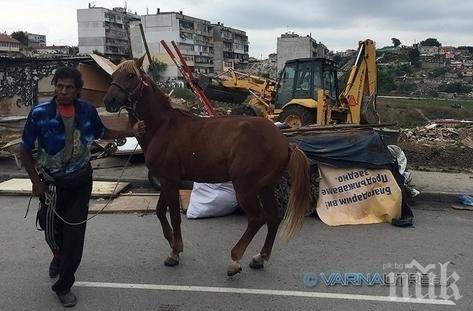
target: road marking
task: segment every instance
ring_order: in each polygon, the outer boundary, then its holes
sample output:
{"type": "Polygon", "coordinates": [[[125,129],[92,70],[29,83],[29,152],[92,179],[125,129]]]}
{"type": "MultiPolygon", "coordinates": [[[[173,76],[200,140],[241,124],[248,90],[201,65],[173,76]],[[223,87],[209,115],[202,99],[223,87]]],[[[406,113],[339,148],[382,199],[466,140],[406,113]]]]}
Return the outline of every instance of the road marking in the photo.
{"type": "Polygon", "coordinates": [[[176,291],[204,292],[219,293],[231,293],[244,294],[263,295],[286,296],[296,297],[315,298],[343,299],[388,302],[413,303],[439,305],[456,305],[454,301],[441,299],[433,299],[411,298],[386,296],[364,295],[351,294],[329,293],[320,292],[298,291],[276,290],[241,288],[218,287],[171,285],[147,284],[117,283],[95,282],[76,282],[75,285],[81,287],[117,288],[128,289],[142,289],[153,290],[176,291]]]}

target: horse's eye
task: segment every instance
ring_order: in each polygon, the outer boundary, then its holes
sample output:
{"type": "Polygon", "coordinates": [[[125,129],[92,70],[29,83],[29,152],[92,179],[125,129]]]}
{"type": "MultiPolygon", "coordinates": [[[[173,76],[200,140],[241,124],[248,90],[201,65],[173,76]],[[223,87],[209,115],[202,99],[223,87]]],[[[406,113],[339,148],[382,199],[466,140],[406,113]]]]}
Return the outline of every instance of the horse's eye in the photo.
{"type": "Polygon", "coordinates": [[[129,73],[128,76],[129,79],[131,79],[135,76],[134,75],[133,73],[129,73]]]}

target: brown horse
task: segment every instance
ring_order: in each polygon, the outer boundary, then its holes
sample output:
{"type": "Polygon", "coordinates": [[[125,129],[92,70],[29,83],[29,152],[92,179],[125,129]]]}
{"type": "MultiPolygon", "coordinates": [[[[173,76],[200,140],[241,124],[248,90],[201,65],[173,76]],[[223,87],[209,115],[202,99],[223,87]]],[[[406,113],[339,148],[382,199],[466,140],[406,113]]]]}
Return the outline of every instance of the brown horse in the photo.
{"type": "Polygon", "coordinates": [[[269,259],[280,221],[274,195],[275,186],[287,169],[292,181],[292,187],[283,223],[282,237],[289,240],[300,227],[309,201],[309,163],[304,153],[295,146],[290,146],[287,138],[268,119],[257,117],[229,116],[201,117],[171,107],[169,99],[141,69],[143,58],[135,61],[129,60],[121,63],[112,76],[112,84],[103,98],[108,112],[117,112],[123,108],[128,109],[131,124],[139,120],[144,120],[146,127],[146,134],[138,139],[144,153],[146,164],[150,172],[161,181],[161,191],[156,212],[162,227],[164,235],[172,249],[164,264],[171,266],[179,264],[179,253],[183,251],[183,244],[180,225],[181,221],[179,207],[179,185],[181,179],[209,183],[232,181],[240,207],[245,211],[248,221],[246,230],[231,252],[231,260],[226,274],[233,275],[241,271],[240,261],[247,247],[259,229],[266,223],[268,227],[267,235],[261,252],[252,258],[250,267],[257,269],[263,268],[264,261],[269,259]],[[168,206],[172,228],[169,223],[166,214],[168,206]]]}

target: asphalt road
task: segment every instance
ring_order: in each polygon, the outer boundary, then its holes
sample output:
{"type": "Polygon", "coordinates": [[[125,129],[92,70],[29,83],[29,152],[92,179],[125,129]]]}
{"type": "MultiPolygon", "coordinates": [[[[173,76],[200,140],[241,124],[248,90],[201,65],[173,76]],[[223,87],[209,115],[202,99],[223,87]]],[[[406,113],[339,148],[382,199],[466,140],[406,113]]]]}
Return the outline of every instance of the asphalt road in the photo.
{"type": "MultiPolygon", "coordinates": [[[[471,310],[472,299],[473,213],[466,211],[457,211],[441,205],[429,206],[424,204],[415,207],[415,228],[397,228],[388,224],[330,227],[313,218],[306,218],[301,232],[289,244],[277,239],[271,259],[263,271],[253,271],[248,266],[250,259],[261,247],[265,228],[259,232],[242,261],[243,272],[231,279],[225,275],[231,246],[237,241],[245,226],[245,219],[242,214],[213,219],[191,220],[183,219],[184,249],[180,266],[171,268],[162,264],[170,249],[162,236],[161,229],[154,215],[99,215],[88,224],[85,249],[82,263],[76,275],[77,283],[73,289],[79,300],[74,310],[324,310],[471,310]],[[389,298],[390,288],[382,285],[365,286],[326,286],[320,275],[355,273],[375,273],[402,272],[401,265],[410,263],[414,258],[422,265],[435,264],[430,271],[440,274],[439,263],[452,262],[448,267],[448,277],[454,273],[461,278],[447,287],[450,296],[456,286],[462,298],[451,297],[446,301],[441,296],[440,287],[434,288],[433,299],[415,300],[414,286],[408,287],[410,298],[389,298]],[[304,285],[304,275],[308,272],[318,276],[318,284],[312,288],[304,285]]],[[[47,273],[50,255],[41,232],[36,231],[34,224],[36,205],[34,200],[28,219],[22,219],[29,198],[2,196],[0,200],[0,310],[63,310],[50,288],[53,282],[47,273]]],[[[402,297],[401,286],[396,286],[397,296],[402,297]]]]}

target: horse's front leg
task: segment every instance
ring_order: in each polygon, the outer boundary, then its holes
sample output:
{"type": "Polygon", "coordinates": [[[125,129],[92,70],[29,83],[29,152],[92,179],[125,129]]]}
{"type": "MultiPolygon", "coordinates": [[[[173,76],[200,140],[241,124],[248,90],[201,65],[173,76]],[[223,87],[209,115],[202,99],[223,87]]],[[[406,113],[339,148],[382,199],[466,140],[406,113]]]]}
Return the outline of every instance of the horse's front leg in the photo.
{"type": "Polygon", "coordinates": [[[168,204],[166,200],[164,192],[161,192],[159,198],[156,209],[156,214],[161,224],[164,236],[169,243],[169,244],[172,248],[173,238],[173,232],[171,227],[166,216],[166,215],[168,204]]]}
{"type": "Polygon", "coordinates": [[[168,204],[173,236],[171,244],[171,253],[165,261],[165,265],[170,266],[175,266],[179,264],[179,255],[183,250],[183,245],[181,229],[181,219],[179,201],[179,182],[170,182],[162,180],[161,183],[162,189],[165,193],[166,200],[168,204]]]}

